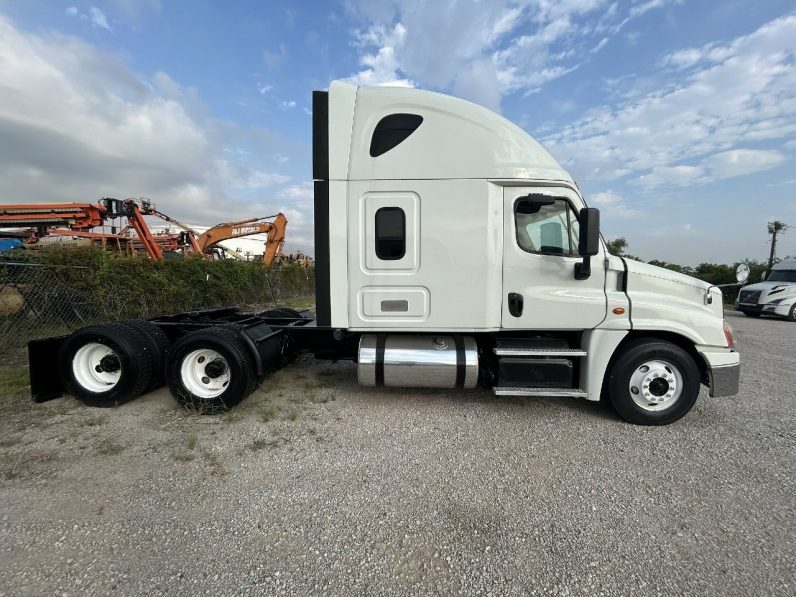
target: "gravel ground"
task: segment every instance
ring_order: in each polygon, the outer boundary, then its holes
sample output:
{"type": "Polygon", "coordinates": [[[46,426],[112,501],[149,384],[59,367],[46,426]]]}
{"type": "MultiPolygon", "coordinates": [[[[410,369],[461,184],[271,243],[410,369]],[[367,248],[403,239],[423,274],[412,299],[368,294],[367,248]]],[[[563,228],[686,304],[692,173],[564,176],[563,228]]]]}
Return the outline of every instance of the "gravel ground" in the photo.
{"type": "Polygon", "coordinates": [[[356,386],[355,366],[301,360],[272,377],[236,411],[222,417],[201,417],[178,410],[164,389],[115,409],[90,409],[69,398],[22,407],[0,419],[0,594],[162,594],[363,593],[624,594],[793,595],[796,575],[794,496],[796,370],[792,363],[796,325],[781,321],[743,318],[729,314],[740,341],[743,363],[741,394],[727,399],[702,396],[688,417],[664,429],[629,426],[599,404],[564,399],[497,399],[487,391],[377,391],[356,386]]]}

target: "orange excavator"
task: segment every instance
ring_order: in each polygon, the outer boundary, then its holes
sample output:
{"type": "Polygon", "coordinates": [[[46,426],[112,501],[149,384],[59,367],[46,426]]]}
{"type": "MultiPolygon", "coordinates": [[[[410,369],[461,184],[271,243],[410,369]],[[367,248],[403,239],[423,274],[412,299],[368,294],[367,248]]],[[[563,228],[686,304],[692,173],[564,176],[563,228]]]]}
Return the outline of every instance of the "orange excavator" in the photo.
{"type": "MultiPolygon", "coordinates": [[[[281,212],[270,221],[265,218],[257,218],[220,224],[198,236],[192,228],[161,212],[147,199],[125,199],[103,198],[98,204],[78,203],[46,204],[12,204],[0,205],[0,228],[26,228],[25,233],[12,233],[16,237],[23,236],[25,245],[35,245],[45,236],[67,236],[80,239],[107,248],[135,252],[138,246],[152,259],[163,259],[165,250],[174,251],[181,247],[200,254],[210,254],[219,243],[226,240],[264,233],[267,237],[262,262],[269,266],[281,255],[284,242],[287,219],[281,212]],[[143,216],[156,216],[185,230],[180,235],[168,234],[153,234],[143,216]],[[113,226],[110,233],[92,231],[92,229],[105,226],[107,221],[125,217],[129,224],[118,232],[113,226]],[[127,236],[128,229],[135,229],[136,237],[127,236]]],[[[237,258],[241,256],[231,251],[237,258]]]]}
{"type": "Polygon", "coordinates": [[[198,249],[206,254],[223,241],[258,234],[263,234],[267,236],[262,260],[265,265],[271,265],[281,256],[285,239],[287,219],[283,212],[276,215],[263,218],[255,218],[239,221],[219,224],[202,233],[197,239],[198,249]]]}

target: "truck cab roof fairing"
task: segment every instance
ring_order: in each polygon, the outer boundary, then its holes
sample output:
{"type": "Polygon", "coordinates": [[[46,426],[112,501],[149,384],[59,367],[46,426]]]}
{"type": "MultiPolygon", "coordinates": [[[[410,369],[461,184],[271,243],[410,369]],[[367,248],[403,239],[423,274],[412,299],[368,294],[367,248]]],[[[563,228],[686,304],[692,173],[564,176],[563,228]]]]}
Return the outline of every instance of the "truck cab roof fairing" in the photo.
{"type": "Polygon", "coordinates": [[[336,81],[330,87],[329,122],[339,124],[334,131],[330,125],[330,179],[342,180],[471,178],[572,181],[569,175],[542,146],[523,130],[496,113],[467,101],[431,92],[397,87],[357,87],[336,81]],[[370,150],[374,132],[379,122],[385,118],[397,114],[419,115],[424,120],[415,132],[383,154],[372,158],[370,150]],[[334,159],[335,147],[346,153],[334,159]],[[341,138],[349,131],[350,140],[341,138]],[[351,129],[344,125],[353,123],[351,129]]]}

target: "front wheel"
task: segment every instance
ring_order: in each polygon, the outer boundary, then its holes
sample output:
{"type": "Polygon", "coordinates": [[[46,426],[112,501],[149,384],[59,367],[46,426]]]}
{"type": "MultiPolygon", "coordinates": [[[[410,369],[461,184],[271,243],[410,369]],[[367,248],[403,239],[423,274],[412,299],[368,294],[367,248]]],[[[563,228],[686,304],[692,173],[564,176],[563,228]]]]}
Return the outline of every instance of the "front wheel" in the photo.
{"type": "Polygon", "coordinates": [[[787,319],[787,320],[792,322],[796,322],[796,303],[794,303],[791,307],[788,314],[787,319]]]}
{"type": "Polygon", "coordinates": [[[637,340],[628,344],[616,358],[608,382],[608,392],[611,403],[622,418],[632,423],[644,425],[665,425],[678,420],[690,411],[698,396],[700,384],[699,370],[691,355],[675,344],[661,340],[637,340]]]}
{"type": "Polygon", "coordinates": [[[741,310],[744,315],[750,317],[757,318],[755,317],[760,317],[762,313],[758,311],[742,310],[741,310]]]}

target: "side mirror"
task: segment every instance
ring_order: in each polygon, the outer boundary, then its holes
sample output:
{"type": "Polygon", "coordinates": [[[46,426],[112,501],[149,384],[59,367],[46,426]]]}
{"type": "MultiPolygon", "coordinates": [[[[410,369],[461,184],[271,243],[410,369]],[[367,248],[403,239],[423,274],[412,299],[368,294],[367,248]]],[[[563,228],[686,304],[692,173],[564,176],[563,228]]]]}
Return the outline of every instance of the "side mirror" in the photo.
{"type": "Polygon", "coordinates": [[[586,280],[591,276],[590,257],[599,254],[599,210],[596,208],[582,208],[579,213],[579,220],[580,232],[579,237],[578,252],[583,258],[583,262],[575,264],[575,280],[586,280]]]}
{"type": "Polygon", "coordinates": [[[578,252],[580,256],[593,256],[599,254],[599,227],[600,213],[598,208],[582,208],[579,213],[579,224],[580,230],[578,252]]]}
{"type": "Polygon", "coordinates": [[[543,206],[552,205],[555,203],[555,198],[551,196],[542,194],[528,194],[530,195],[518,197],[515,206],[516,213],[527,215],[536,214],[543,206]]]}
{"type": "Polygon", "coordinates": [[[742,263],[738,265],[735,272],[737,284],[745,284],[749,277],[750,272],[749,268],[747,264],[742,263]]]}

